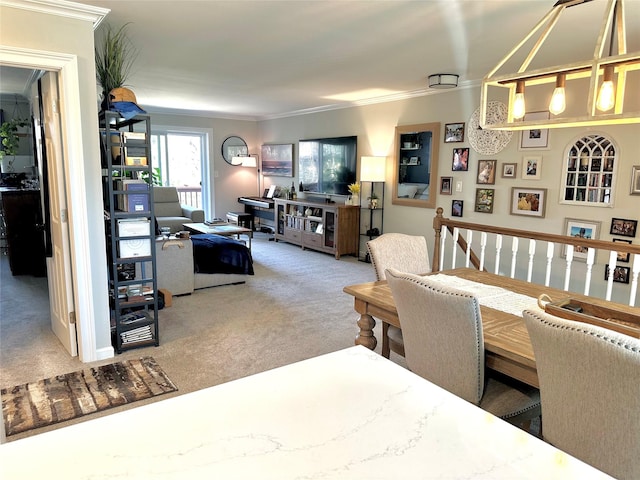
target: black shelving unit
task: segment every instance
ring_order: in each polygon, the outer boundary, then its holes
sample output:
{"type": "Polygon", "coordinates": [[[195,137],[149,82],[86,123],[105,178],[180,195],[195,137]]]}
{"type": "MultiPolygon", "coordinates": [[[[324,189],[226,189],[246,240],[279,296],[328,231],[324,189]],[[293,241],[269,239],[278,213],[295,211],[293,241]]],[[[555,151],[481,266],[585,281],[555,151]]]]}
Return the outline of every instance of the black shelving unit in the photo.
{"type": "Polygon", "coordinates": [[[150,119],[148,115],[138,115],[129,119],[122,118],[118,112],[102,111],[99,117],[104,204],[107,239],[107,255],[110,279],[110,301],[112,325],[112,343],[118,353],[131,349],[159,345],[158,318],[158,299],[156,275],[155,233],[155,218],[153,204],[153,190],[151,186],[152,171],[150,133],[150,119]]]}
{"type": "Polygon", "coordinates": [[[359,260],[370,263],[370,260],[366,245],[367,241],[377,237],[383,233],[384,189],[384,182],[361,182],[361,189],[360,202],[361,202],[359,255],[358,256],[359,260]],[[377,205],[373,206],[371,200],[374,195],[377,196],[377,205]]]}

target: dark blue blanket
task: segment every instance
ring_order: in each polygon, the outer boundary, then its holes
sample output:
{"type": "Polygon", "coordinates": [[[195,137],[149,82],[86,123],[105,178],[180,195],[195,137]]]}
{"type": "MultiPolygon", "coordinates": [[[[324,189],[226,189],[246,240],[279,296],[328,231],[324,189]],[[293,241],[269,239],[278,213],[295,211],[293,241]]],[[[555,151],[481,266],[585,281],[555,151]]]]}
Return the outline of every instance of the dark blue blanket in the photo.
{"type": "Polygon", "coordinates": [[[197,234],[190,236],[193,244],[194,262],[194,269],[195,273],[215,273],[242,274],[253,275],[254,273],[250,251],[242,242],[226,237],[214,234],[197,234]]]}

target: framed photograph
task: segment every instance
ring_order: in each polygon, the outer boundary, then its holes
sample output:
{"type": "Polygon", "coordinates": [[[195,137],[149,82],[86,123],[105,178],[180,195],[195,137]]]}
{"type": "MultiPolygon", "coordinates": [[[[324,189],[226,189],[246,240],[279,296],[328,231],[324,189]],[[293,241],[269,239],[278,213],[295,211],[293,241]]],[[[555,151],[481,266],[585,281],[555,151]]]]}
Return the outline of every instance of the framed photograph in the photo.
{"type": "MultiPolygon", "coordinates": [[[[616,266],[613,272],[613,282],[628,284],[630,275],[630,267],[616,266]]],[[[604,277],[604,281],[608,280],[609,272],[609,264],[605,264],[604,277]]]]}
{"type": "Polygon", "coordinates": [[[519,215],[544,218],[545,214],[547,189],[545,188],[540,189],[524,188],[520,188],[512,187],[511,196],[511,208],[510,213],[513,215],[519,215]]]}
{"type": "Polygon", "coordinates": [[[293,177],[293,144],[279,144],[265,145],[267,144],[261,146],[262,166],[262,174],[265,176],[276,176],[293,177]]]}
{"type": "Polygon", "coordinates": [[[476,189],[475,206],[474,211],[482,213],[492,213],[493,211],[494,197],[495,189],[476,189]]]}
{"type": "Polygon", "coordinates": [[[465,203],[461,200],[452,200],[452,214],[451,212],[452,217],[462,217],[463,215],[463,203],[465,203]]]}
{"type": "Polygon", "coordinates": [[[631,183],[630,194],[635,195],[640,195],[640,165],[633,165],[632,168],[631,179],[631,183]]]}
{"type": "MultiPolygon", "coordinates": [[[[534,149],[548,149],[549,147],[548,139],[549,133],[549,129],[535,129],[521,130],[520,147],[521,150],[534,149]]],[[[549,119],[549,111],[541,111],[539,112],[534,112],[526,113],[523,119],[524,121],[541,120],[549,119]]]]}
{"type": "Polygon", "coordinates": [[[477,184],[495,184],[495,173],[497,161],[495,160],[478,160],[477,180],[477,184]]]}
{"type": "Polygon", "coordinates": [[[441,177],[440,182],[440,194],[445,195],[452,195],[452,187],[453,177],[441,177]]]}
{"type": "Polygon", "coordinates": [[[444,143],[455,143],[464,141],[464,135],[465,123],[461,122],[462,123],[453,123],[445,124],[445,134],[444,143]]]}
{"type": "MultiPolygon", "coordinates": [[[[597,221],[585,220],[570,218],[565,218],[565,226],[564,233],[566,236],[590,239],[598,239],[601,226],[601,222],[597,221]]],[[[586,261],[588,251],[588,247],[582,246],[574,246],[574,258],[586,261]]],[[[567,245],[563,245],[562,252],[562,257],[566,257],[566,253],[567,245]]]]}
{"type": "MultiPolygon", "coordinates": [[[[630,260],[630,253],[622,253],[618,252],[617,257],[617,262],[621,262],[628,263],[630,260]]],[[[612,241],[614,242],[618,242],[630,244],[633,242],[631,240],[627,240],[614,238],[612,241]]]]}
{"type": "Polygon", "coordinates": [[[516,178],[517,167],[517,163],[503,163],[502,166],[502,178],[516,178]]]}
{"type": "Polygon", "coordinates": [[[542,156],[534,155],[528,155],[523,157],[522,166],[522,179],[535,180],[539,180],[541,175],[542,160],[542,156]]]}
{"type": "Polygon", "coordinates": [[[419,165],[419,157],[415,156],[413,156],[409,158],[408,166],[409,165],[419,165]]]}
{"type": "Polygon", "coordinates": [[[452,171],[468,171],[469,148],[453,148],[452,165],[452,171]]]}
{"type": "Polygon", "coordinates": [[[624,219],[616,218],[612,218],[610,232],[611,235],[617,235],[631,237],[635,237],[637,228],[637,220],[624,219]]]}

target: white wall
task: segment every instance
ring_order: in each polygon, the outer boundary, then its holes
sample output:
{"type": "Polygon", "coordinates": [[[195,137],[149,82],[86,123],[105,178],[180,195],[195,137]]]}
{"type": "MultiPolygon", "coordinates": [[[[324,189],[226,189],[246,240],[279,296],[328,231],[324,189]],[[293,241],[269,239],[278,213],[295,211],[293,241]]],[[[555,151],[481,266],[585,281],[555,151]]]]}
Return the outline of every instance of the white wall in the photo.
{"type": "MultiPolygon", "coordinates": [[[[466,133],[464,143],[444,143],[442,132],[439,149],[438,176],[450,176],[463,182],[462,194],[437,195],[437,206],[443,207],[445,216],[451,217],[451,200],[456,199],[464,200],[464,221],[559,234],[564,234],[565,217],[601,221],[600,240],[611,240],[609,233],[612,217],[640,219],[640,197],[630,195],[630,177],[632,165],[639,165],[638,152],[640,148],[640,125],[632,125],[585,128],[565,128],[549,130],[549,150],[519,150],[520,132],[514,132],[512,140],[504,150],[493,156],[480,155],[471,148],[468,172],[455,172],[451,171],[452,151],[454,147],[470,147],[466,133]],[[592,131],[603,133],[612,138],[619,149],[618,177],[616,181],[613,207],[602,207],[565,205],[559,204],[561,174],[565,149],[578,138],[592,131]],[[492,214],[474,213],[473,209],[476,189],[477,163],[479,159],[496,159],[498,167],[496,178],[494,210],[492,214]],[[548,198],[545,218],[536,218],[509,215],[511,187],[547,188],[548,198]],[[529,154],[543,155],[541,180],[525,180],[520,178],[522,157],[529,154]],[[505,162],[519,164],[517,179],[500,179],[500,165],[505,162]]],[[[397,125],[440,122],[443,132],[445,123],[467,122],[480,102],[479,87],[453,90],[412,99],[260,122],[260,142],[265,143],[294,143],[294,156],[297,161],[297,143],[299,139],[327,136],[358,135],[358,156],[371,155],[388,155],[384,212],[384,231],[423,235],[428,239],[430,251],[434,251],[432,221],[436,209],[429,209],[391,205],[391,183],[393,178],[394,130],[397,125]]],[[[594,268],[594,289],[598,289],[607,259],[598,258],[599,265],[594,268]]],[[[614,298],[626,303],[628,294],[625,286],[614,283],[614,298]]],[[[291,178],[266,177],[280,185],[289,185],[291,178]]],[[[298,173],[295,164],[294,175],[298,173]]],[[[638,236],[632,242],[638,243],[638,236]]]]}

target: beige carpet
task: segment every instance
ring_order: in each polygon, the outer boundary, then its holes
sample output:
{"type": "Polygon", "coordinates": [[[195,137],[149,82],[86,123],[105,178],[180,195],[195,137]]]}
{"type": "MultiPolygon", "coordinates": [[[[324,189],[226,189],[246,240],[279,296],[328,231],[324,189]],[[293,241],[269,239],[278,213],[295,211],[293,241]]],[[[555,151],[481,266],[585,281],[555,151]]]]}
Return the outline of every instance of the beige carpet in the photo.
{"type": "Polygon", "coordinates": [[[5,431],[8,436],[88,415],[122,405],[178,390],[151,356],[138,359],[124,361],[82,370],[8,388],[1,389],[2,405],[2,412],[5,424],[5,431]]]}
{"type": "MultiPolygon", "coordinates": [[[[51,331],[46,294],[46,280],[32,277],[11,277],[5,256],[1,261],[2,275],[0,289],[0,388],[21,384],[92,366],[152,355],[180,390],[167,395],[138,402],[134,406],[208,387],[301,360],[352,346],[358,331],[356,323],[359,317],[353,309],[353,298],[341,291],[345,285],[375,280],[373,266],[346,255],[338,261],[330,255],[300,248],[286,243],[269,241],[266,234],[256,234],[252,244],[255,273],[246,284],[202,289],[188,296],[174,297],[173,306],[159,311],[160,346],[129,351],[112,359],[88,365],[68,356],[51,331]]],[[[42,431],[68,424],[74,420],[38,430],[42,431]]],[[[392,360],[404,365],[403,359],[392,354],[392,360]]],[[[132,407],[126,405],[112,409],[108,413],[132,407]]],[[[8,438],[13,440],[30,434],[26,432],[8,438]]],[[[379,323],[374,330],[379,339],[381,330],[379,323]]]]}

